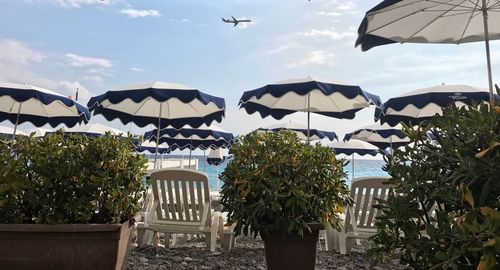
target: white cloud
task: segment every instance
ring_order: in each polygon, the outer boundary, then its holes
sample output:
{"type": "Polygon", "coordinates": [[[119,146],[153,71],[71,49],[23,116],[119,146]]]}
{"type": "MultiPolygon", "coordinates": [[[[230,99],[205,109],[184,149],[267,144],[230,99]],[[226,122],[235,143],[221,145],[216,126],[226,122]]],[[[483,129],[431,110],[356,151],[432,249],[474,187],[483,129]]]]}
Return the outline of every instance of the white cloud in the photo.
{"type": "Polygon", "coordinates": [[[350,11],[354,10],[357,6],[353,1],[347,1],[342,3],[336,7],[338,10],[345,11],[350,11]]]}
{"type": "Polygon", "coordinates": [[[102,77],[98,75],[84,75],[83,78],[84,79],[87,81],[93,82],[98,84],[102,84],[104,81],[103,77],[102,77]]]}
{"type": "Polygon", "coordinates": [[[124,14],[131,18],[151,17],[160,17],[161,15],[159,11],[150,9],[146,10],[128,9],[123,9],[119,12],[122,14],[124,14]]]}
{"type": "MultiPolygon", "coordinates": [[[[85,101],[91,96],[89,90],[77,81],[71,81],[67,79],[62,80],[56,77],[60,76],[71,77],[66,73],[67,67],[61,66],[55,61],[46,61],[51,57],[49,53],[39,51],[33,48],[28,44],[21,41],[6,39],[0,39],[0,81],[16,83],[26,83],[53,90],[66,96],[74,95],[77,87],[80,89],[80,100],[85,101]],[[52,74],[46,72],[52,70],[52,74]],[[65,70],[58,70],[62,68],[65,70]]],[[[96,82],[97,78],[89,78],[96,82]]],[[[58,56],[51,56],[55,58],[58,56]]]]}
{"type": "Polygon", "coordinates": [[[0,39],[0,61],[12,63],[20,63],[24,64],[31,63],[38,63],[42,62],[44,58],[46,58],[45,54],[39,51],[30,48],[28,44],[21,42],[9,39],[0,39]]]}
{"type": "Polygon", "coordinates": [[[135,72],[141,72],[144,70],[141,68],[135,67],[131,67],[130,69],[135,72]]]}
{"type": "Polygon", "coordinates": [[[322,29],[324,30],[312,29],[311,31],[303,33],[304,36],[317,37],[328,37],[334,40],[340,40],[346,38],[355,38],[357,33],[353,32],[338,32],[333,28],[331,29],[322,29]]]}
{"type": "Polygon", "coordinates": [[[358,0],[349,1],[339,0],[326,0],[324,1],[319,1],[321,9],[322,10],[316,13],[316,14],[320,16],[341,16],[345,14],[353,14],[357,13],[357,9],[358,5],[357,4],[358,0]]]}
{"type": "Polygon", "coordinates": [[[302,48],[301,46],[291,41],[283,45],[276,47],[273,48],[266,51],[267,54],[271,54],[272,55],[277,54],[281,54],[285,53],[290,50],[294,49],[298,49],[302,48]]]}
{"type": "Polygon", "coordinates": [[[317,65],[327,65],[331,66],[334,65],[333,57],[333,53],[322,50],[318,50],[320,51],[314,51],[309,53],[302,59],[298,61],[290,63],[285,66],[288,68],[294,68],[306,66],[317,65]]]}
{"type": "Polygon", "coordinates": [[[115,4],[119,2],[122,2],[122,0],[39,0],[37,1],[44,2],[53,2],[63,7],[68,8],[79,8],[83,5],[92,5],[107,6],[115,4]]]}
{"type": "Polygon", "coordinates": [[[105,68],[110,68],[113,66],[110,60],[103,58],[99,58],[84,56],[82,56],[74,54],[66,54],[65,57],[67,62],[72,66],[78,67],[91,66],[95,66],[105,68]]]}
{"type": "Polygon", "coordinates": [[[315,13],[320,16],[330,16],[337,17],[342,15],[342,13],[333,11],[331,12],[320,11],[320,12],[315,13]]]}
{"type": "Polygon", "coordinates": [[[192,21],[191,20],[186,18],[178,19],[173,18],[169,20],[172,22],[188,23],[192,21]]]}

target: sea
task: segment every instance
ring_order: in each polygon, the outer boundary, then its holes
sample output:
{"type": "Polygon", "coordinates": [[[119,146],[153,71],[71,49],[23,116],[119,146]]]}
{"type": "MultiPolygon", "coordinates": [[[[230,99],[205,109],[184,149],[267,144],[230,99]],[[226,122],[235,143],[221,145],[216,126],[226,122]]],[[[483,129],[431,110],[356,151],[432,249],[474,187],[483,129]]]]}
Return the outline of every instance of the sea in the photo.
{"type": "MultiPolygon", "coordinates": [[[[354,159],[354,178],[360,177],[373,176],[388,176],[387,172],[383,171],[382,168],[385,164],[385,160],[361,159],[354,159]]],[[[208,174],[209,178],[209,187],[211,191],[218,191],[222,183],[218,179],[218,174],[222,172],[227,165],[227,160],[218,166],[209,165],[206,161],[206,157],[202,156],[197,156],[193,155],[192,158],[198,160],[198,171],[204,171],[208,174]]],[[[353,176],[352,163],[352,159],[349,159],[349,163],[343,168],[347,173],[347,177],[346,181],[349,186],[352,181],[353,176]]],[[[188,156],[175,155],[171,155],[167,158],[183,158],[187,159],[188,156]]]]}

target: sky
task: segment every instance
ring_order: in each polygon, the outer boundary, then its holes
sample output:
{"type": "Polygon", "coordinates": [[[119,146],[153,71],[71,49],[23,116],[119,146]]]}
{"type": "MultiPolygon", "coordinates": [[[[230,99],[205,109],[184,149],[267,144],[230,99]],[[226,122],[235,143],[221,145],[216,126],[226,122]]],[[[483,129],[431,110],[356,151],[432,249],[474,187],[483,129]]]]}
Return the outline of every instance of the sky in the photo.
{"type": "MultiPolygon", "coordinates": [[[[463,84],[487,88],[487,77],[484,44],[480,42],[457,45],[415,44],[398,44],[376,47],[366,52],[354,47],[358,27],[366,11],[378,4],[381,0],[167,0],[0,0],[0,82],[27,83],[47,88],[66,95],[74,95],[79,88],[79,102],[85,105],[89,98],[131,83],[159,81],[181,83],[226,99],[226,117],[219,126],[236,134],[244,134],[256,128],[281,122],[271,118],[261,119],[258,114],[250,115],[238,108],[238,101],[243,92],[285,79],[311,77],[319,80],[336,81],[360,86],[368,92],[379,95],[383,101],[412,90],[443,84],[463,84]],[[252,22],[235,26],[221,22],[221,17],[251,18],[252,22]]],[[[343,134],[373,123],[374,108],[370,107],[359,112],[354,120],[340,120],[312,114],[311,127],[335,132],[343,139],[343,134]]],[[[493,79],[498,82],[500,71],[500,43],[494,40],[491,44],[493,79]]],[[[110,123],[99,115],[90,120],[137,133],[145,131],[134,126],[124,126],[117,120],[110,123]]],[[[306,113],[296,113],[280,121],[306,123],[306,113]]],[[[30,124],[23,124],[22,129],[31,129],[30,124]]]]}

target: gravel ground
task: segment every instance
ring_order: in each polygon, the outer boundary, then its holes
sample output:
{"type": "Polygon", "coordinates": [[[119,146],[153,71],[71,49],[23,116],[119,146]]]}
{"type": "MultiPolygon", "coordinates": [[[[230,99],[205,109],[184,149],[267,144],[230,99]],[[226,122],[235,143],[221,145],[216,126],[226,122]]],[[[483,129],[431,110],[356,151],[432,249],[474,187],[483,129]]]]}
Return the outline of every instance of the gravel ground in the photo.
{"type": "MultiPolygon", "coordinates": [[[[199,238],[185,239],[179,239],[176,248],[166,248],[161,245],[157,247],[149,246],[142,248],[132,247],[128,261],[127,270],[133,270],[138,269],[145,270],[168,269],[184,270],[205,269],[233,269],[238,270],[251,269],[262,270],[266,269],[266,265],[264,255],[263,242],[249,237],[240,236],[236,240],[236,246],[230,253],[224,253],[221,249],[217,248],[215,252],[210,252],[205,245],[203,239],[199,238]]],[[[399,260],[393,260],[388,264],[380,265],[370,268],[368,262],[364,257],[365,253],[360,248],[348,255],[341,255],[337,253],[322,251],[318,250],[316,268],[317,270],[330,269],[341,269],[345,270],[352,269],[374,269],[379,270],[398,269],[409,269],[399,264],[399,260]]]]}

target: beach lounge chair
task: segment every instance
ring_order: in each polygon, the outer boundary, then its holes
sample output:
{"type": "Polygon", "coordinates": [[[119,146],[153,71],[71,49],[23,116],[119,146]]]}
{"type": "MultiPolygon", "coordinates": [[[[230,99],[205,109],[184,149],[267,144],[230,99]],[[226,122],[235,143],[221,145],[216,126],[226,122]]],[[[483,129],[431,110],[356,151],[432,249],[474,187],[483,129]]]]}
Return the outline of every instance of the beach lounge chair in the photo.
{"type": "Polygon", "coordinates": [[[235,244],[235,238],[234,227],[236,226],[236,222],[228,226],[225,225],[227,217],[226,218],[227,213],[222,213],[220,214],[219,219],[219,226],[218,231],[220,239],[221,248],[225,251],[227,252],[231,251],[235,244]]]}
{"type": "Polygon", "coordinates": [[[353,239],[357,239],[368,238],[376,233],[375,218],[377,215],[377,210],[371,206],[378,202],[374,198],[386,199],[392,191],[392,187],[383,183],[390,179],[387,177],[362,177],[354,179],[351,185],[351,196],[354,200],[356,204],[346,207],[345,215],[343,215],[343,223],[339,232],[328,226],[327,229],[327,236],[329,248],[338,251],[343,255],[350,251],[353,239]]]}
{"type": "Polygon", "coordinates": [[[207,174],[202,172],[187,169],[169,168],[153,172],[149,181],[151,185],[153,193],[153,199],[151,211],[145,213],[145,219],[143,224],[138,224],[137,228],[138,232],[138,245],[141,246],[147,243],[148,239],[144,237],[148,231],[158,232],[162,232],[166,234],[166,246],[168,245],[168,241],[170,234],[205,234],[205,242],[211,251],[215,250],[216,241],[219,219],[219,212],[215,212],[211,210],[211,201],[209,193],[208,180],[207,174]]]}

